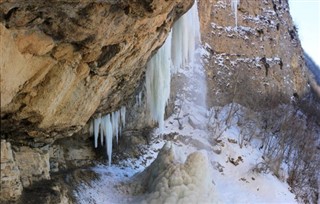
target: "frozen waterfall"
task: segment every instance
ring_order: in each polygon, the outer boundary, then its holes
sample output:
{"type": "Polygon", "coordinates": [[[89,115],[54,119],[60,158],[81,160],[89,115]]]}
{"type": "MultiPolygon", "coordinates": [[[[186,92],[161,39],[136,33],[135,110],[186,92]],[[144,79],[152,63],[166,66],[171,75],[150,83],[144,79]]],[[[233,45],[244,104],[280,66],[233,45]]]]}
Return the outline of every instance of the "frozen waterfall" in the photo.
{"type": "Polygon", "coordinates": [[[194,62],[194,59],[196,46],[200,41],[200,29],[198,13],[196,2],[192,8],[175,23],[172,29],[172,61],[173,65],[172,69],[172,73],[177,73],[178,69],[186,66],[190,63],[194,62]]]}
{"type": "Polygon", "coordinates": [[[192,8],[175,23],[164,44],[150,60],[147,65],[146,78],[146,88],[147,102],[152,120],[158,122],[160,131],[163,131],[165,108],[170,95],[170,86],[171,74],[177,73],[181,68],[185,67],[194,62],[196,46],[200,43],[200,30],[197,4],[195,3],[192,8]]]}
{"type": "MultiPolygon", "coordinates": [[[[147,64],[146,79],[146,95],[151,119],[159,124],[160,131],[162,131],[164,127],[164,118],[165,110],[170,94],[170,87],[171,75],[180,72],[192,71],[193,79],[192,83],[199,93],[192,93],[196,99],[202,102],[205,102],[206,87],[203,81],[204,72],[200,62],[195,55],[199,55],[198,47],[200,47],[200,30],[197,4],[194,4],[192,8],[177,21],[174,25],[163,45],[149,61],[147,64]],[[198,97],[200,92],[201,97],[198,97]]],[[[96,149],[98,145],[99,134],[101,146],[106,145],[109,165],[111,165],[112,149],[112,142],[114,137],[118,143],[118,138],[122,131],[125,125],[125,120],[126,110],[124,106],[121,109],[110,114],[102,116],[99,114],[91,123],[90,130],[90,134],[94,136],[94,145],[96,149]]],[[[136,100],[137,100],[139,105],[141,104],[141,92],[136,100]]]]}
{"type": "Polygon", "coordinates": [[[240,0],[231,0],[231,8],[234,13],[235,19],[236,29],[237,27],[238,22],[237,15],[238,5],[240,4],[240,0]]]}

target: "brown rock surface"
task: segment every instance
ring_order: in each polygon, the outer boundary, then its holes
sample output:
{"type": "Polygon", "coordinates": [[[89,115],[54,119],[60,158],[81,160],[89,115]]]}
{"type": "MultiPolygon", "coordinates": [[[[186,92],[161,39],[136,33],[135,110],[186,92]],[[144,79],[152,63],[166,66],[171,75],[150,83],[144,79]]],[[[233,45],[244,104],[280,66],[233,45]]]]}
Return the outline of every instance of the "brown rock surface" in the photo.
{"type": "Polygon", "coordinates": [[[238,27],[236,28],[235,18],[229,1],[221,1],[211,0],[211,1],[199,1],[202,41],[208,45],[207,48],[209,52],[207,67],[208,83],[208,101],[209,105],[220,104],[224,104],[234,101],[255,109],[265,108],[269,108],[281,103],[285,103],[289,101],[292,96],[302,96],[305,92],[307,80],[306,69],[303,58],[302,50],[295,26],[290,15],[288,1],[275,1],[269,0],[261,1],[241,0],[237,11],[238,23],[238,27]]]}
{"type": "Polygon", "coordinates": [[[17,148],[17,149],[14,153],[15,160],[20,171],[21,175],[21,180],[23,187],[27,187],[31,185],[33,182],[38,181],[44,179],[50,179],[50,175],[49,173],[50,169],[49,160],[49,154],[48,150],[45,149],[48,147],[40,148],[31,148],[29,147],[24,146],[17,148]]]}
{"type": "MultiPolygon", "coordinates": [[[[51,177],[50,172],[54,172],[91,164],[98,157],[92,149],[91,140],[77,135],[69,139],[62,139],[72,135],[85,126],[88,120],[96,113],[107,113],[117,110],[128,102],[143,78],[145,69],[145,64],[157,48],[161,46],[174,22],[191,7],[193,0],[184,1],[180,0],[168,1],[157,0],[151,1],[88,1],[84,0],[70,1],[52,0],[48,1],[0,1],[0,42],[1,90],[1,138],[5,138],[7,142],[1,142],[1,199],[8,200],[14,200],[18,198],[24,186],[24,200],[28,193],[28,189],[37,189],[37,185],[42,186],[39,182],[46,183],[51,177]],[[10,142],[13,146],[13,157],[10,142]]],[[[47,199],[40,196],[38,200],[42,202],[47,199]]]]}
{"type": "Polygon", "coordinates": [[[143,77],[146,62],[156,48],[162,44],[174,21],[192,6],[193,0],[183,1],[179,0],[171,1],[82,1],[69,1],[5,1],[0,4],[1,58],[1,115],[2,131],[6,133],[13,133],[18,137],[17,131],[22,132],[28,132],[29,136],[51,142],[46,137],[52,137],[58,133],[67,136],[83,127],[91,116],[96,112],[106,113],[116,110],[128,100],[143,77]]]}
{"type": "Polygon", "coordinates": [[[20,180],[20,171],[13,157],[13,155],[10,143],[6,142],[5,140],[1,140],[1,185],[0,202],[3,201],[10,200],[14,200],[18,199],[22,192],[22,184],[20,180]]]}
{"type": "MultiPolygon", "coordinates": [[[[143,80],[146,62],[154,52],[163,42],[174,21],[191,6],[193,0],[155,1],[108,0],[104,1],[61,1],[57,0],[43,1],[0,1],[0,48],[1,84],[1,138],[7,138],[1,142],[1,180],[6,188],[0,192],[3,199],[12,200],[21,194],[22,186],[29,186],[39,180],[52,178],[49,173],[90,164],[96,157],[88,137],[82,138],[74,133],[84,127],[90,117],[97,113],[106,113],[117,110],[120,106],[128,104],[128,109],[133,107],[131,97],[143,80]],[[13,143],[13,156],[9,141],[13,143]],[[72,138],[63,138],[75,134],[72,138]]],[[[208,81],[209,105],[227,103],[233,100],[253,108],[268,107],[281,102],[287,102],[294,95],[303,96],[306,81],[300,43],[290,16],[286,0],[281,3],[270,0],[260,1],[241,0],[238,10],[238,29],[234,29],[235,24],[230,5],[223,3],[230,1],[200,0],[199,7],[203,42],[208,44],[207,49],[209,53],[207,67],[208,81]]],[[[138,135],[146,122],[145,104],[135,112],[128,111],[128,118],[133,121],[127,125],[131,137],[135,131],[138,135]],[[140,123],[133,119],[138,116],[140,123]]]]}
{"type": "Polygon", "coordinates": [[[50,172],[57,172],[62,170],[73,169],[82,166],[87,166],[94,163],[95,161],[99,160],[99,155],[96,155],[97,149],[93,149],[92,142],[89,138],[89,134],[82,131],[78,132],[80,133],[75,134],[71,137],[58,139],[51,145],[49,149],[50,163],[50,172]]]}

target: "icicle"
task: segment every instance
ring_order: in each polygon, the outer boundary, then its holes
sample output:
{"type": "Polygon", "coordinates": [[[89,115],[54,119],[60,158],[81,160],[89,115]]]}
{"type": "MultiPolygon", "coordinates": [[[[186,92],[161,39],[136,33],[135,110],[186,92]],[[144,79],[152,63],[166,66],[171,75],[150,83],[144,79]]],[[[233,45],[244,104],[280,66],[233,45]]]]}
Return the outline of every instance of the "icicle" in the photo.
{"type": "Polygon", "coordinates": [[[200,27],[196,2],[191,9],[185,14],[174,24],[173,28],[162,47],[158,51],[150,60],[147,65],[146,78],[146,91],[147,103],[149,107],[151,119],[158,122],[160,131],[163,131],[165,109],[170,93],[170,79],[171,81],[170,69],[172,74],[176,73],[179,69],[188,65],[194,62],[194,55],[196,48],[196,44],[200,43],[200,27]]]}
{"type": "MultiPolygon", "coordinates": [[[[104,135],[103,126],[104,126],[103,121],[103,117],[101,117],[100,122],[100,140],[103,140],[104,135]]],[[[102,146],[103,145],[103,141],[101,141],[102,146]]]]}
{"type": "Polygon", "coordinates": [[[238,5],[240,4],[240,0],[231,0],[231,8],[234,13],[235,19],[236,29],[237,27],[238,22],[237,24],[238,19],[237,21],[237,15],[238,5]]]}
{"type": "Polygon", "coordinates": [[[119,111],[114,111],[116,112],[112,113],[112,122],[114,135],[116,138],[116,142],[118,143],[119,127],[119,122],[120,124],[119,117],[119,111]]]}
{"type": "Polygon", "coordinates": [[[106,116],[102,116],[104,117],[101,117],[101,125],[100,132],[101,130],[100,136],[100,138],[101,146],[105,145],[104,144],[104,137],[106,134],[105,128],[106,126],[106,116]]]}
{"type": "Polygon", "coordinates": [[[162,131],[164,126],[164,119],[165,107],[170,95],[170,82],[171,52],[171,33],[170,33],[164,44],[151,59],[147,64],[146,79],[146,85],[147,101],[149,106],[151,119],[159,123],[160,132],[162,131]]]}
{"type": "Polygon", "coordinates": [[[106,118],[106,123],[105,127],[106,131],[106,149],[108,157],[108,161],[109,165],[111,165],[112,153],[112,144],[113,132],[113,128],[111,122],[110,114],[109,114],[105,116],[106,118]]]}
{"type": "Polygon", "coordinates": [[[197,3],[195,3],[192,8],[177,21],[174,25],[172,31],[172,60],[173,66],[171,71],[174,75],[178,70],[178,69],[186,66],[194,61],[194,55],[196,47],[195,45],[200,42],[200,28],[198,16],[197,3]],[[192,25],[189,24],[192,23],[192,25]]]}
{"type": "Polygon", "coordinates": [[[126,127],[125,126],[126,118],[126,107],[124,106],[122,106],[120,110],[121,120],[122,124],[122,128],[126,127]]]}
{"type": "Polygon", "coordinates": [[[96,149],[98,145],[99,126],[100,128],[101,118],[101,114],[99,114],[98,118],[94,119],[94,143],[96,149]]]}
{"type": "Polygon", "coordinates": [[[188,33],[183,30],[185,22],[184,17],[183,15],[174,25],[173,29],[172,30],[172,61],[173,65],[172,74],[173,74],[177,73],[178,69],[184,66],[184,62],[186,57],[184,52],[186,45],[184,42],[183,36],[187,35],[188,33]]]}
{"type": "Polygon", "coordinates": [[[138,105],[139,108],[142,104],[142,91],[141,91],[135,96],[136,100],[136,104],[138,105]]]}
{"type": "MultiPolygon", "coordinates": [[[[164,126],[164,119],[165,109],[170,93],[170,84],[171,76],[170,69],[172,73],[177,72],[178,68],[185,66],[194,61],[194,55],[196,47],[196,44],[200,42],[199,22],[196,3],[174,26],[172,33],[171,30],[164,44],[147,64],[146,81],[146,96],[152,120],[157,121],[159,124],[160,131],[162,131],[164,126]],[[172,42],[172,37],[175,40],[172,42]]],[[[111,165],[112,151],[112,140],[114,135],[118,143],[118,138],[121,134],[125,126],[126,120],[126,107],[122,106],[120,110],[116,111],[101,118],[100,114],[98,118],[94,119],[93,125],[94,143],[95,147],[97,147],[99,132],[100,128],[101,144],[104,142],[103,138],[105,135],[105,140],[109,165],[111,165]]],[[[142,92],[140,92],[137,98],[136,97],[139,107],[142,103],[142,92]]]]}
{"type": "Polygon", "coordinates": [[[96,149],[98,145],[99,129],[100,131],[100,140],[102,147],[104,144],[104,139],[105,137],[106,148],[108,159],[109,165],[111,165],[112,151],[112,141],[113,137],[116,137],[116,140],[118,144],[118,139],[121,134],[122,131],[125,126],[125,120],[126,109],[125,107],[121,107],[121,109],[111,113],[102,117],[100,113],[97,118],[96,118],[90,122],[90,130],[89,128],[90,134],[94,134],[94,145],[96,149]]]}
{"type": "Polygon", "coordinates": [[[142,104],[142,91],[140,91],[138,95],[138,102],[139,108],[142,104]]]}
{"type": "Polygon", "coordinates": [[[111,115],[111,122],[112,126],[113,136],[115,136],[115,129],[116,123],[115,116],[115,112],[112,112],[111,115]]]}
{"type": "Polygon", "coordinates": [[[119,135],[118,131],[119,131],[118,125],[119,127],[118,113],[119,115],[118,111],[114,111],[116,112],[111,113],[111,120],[112,128],[113,136],[116,137],[116,140],[118,144],[118,133],[119,135]]]}

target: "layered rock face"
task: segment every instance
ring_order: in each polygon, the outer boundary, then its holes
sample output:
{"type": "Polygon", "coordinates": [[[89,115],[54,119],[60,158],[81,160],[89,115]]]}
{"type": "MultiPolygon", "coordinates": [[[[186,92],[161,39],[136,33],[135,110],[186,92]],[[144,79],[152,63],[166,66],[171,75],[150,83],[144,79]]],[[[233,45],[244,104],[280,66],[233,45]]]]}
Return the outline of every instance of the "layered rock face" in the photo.
{"type": "Polygon", "coordinates": [[[12,148],[11,149],[11,144],[5,141],[6,140],[1,140],[1,200],[14,200],[18,198],[22,191],[22,184],[20,180],[20,175],[21,177],[20,171],[13,157],[12,148]]]}
{"type": "Polygon", "coordinates": [[[28,187],[37,181],[50,178],[50,173],[91,163],[97,156],[93,150],[86,131],[81,131],[70,140],[57,141],[52,145],[55,140],[70,136],[81,129],[95,113],[108,113],[114,111],[127,104],[132,95],[140,84],[144,76],[146,62],[163,43],[174,22],[193,5],[193,0],[160,1],[126,1],[59,1],[0,1],[0,25],[1,105],[1,140],[1,166],[4,183],[1,188],[1,200],[16,200],[21,193],[23,187],[28,187]]]}
{"type": "Polygon", "coordinates": [[[281,103],[288,103],[292,98],[303,96],[306,90],[307,76],[301,47],[296,30],[289,12],[289,6],[287,1],[266,0],[262,1],[241,0],[235,12],[232,10],[229,1],[199,1],[202,36],[203,43],[207,43],[206,47],[210,54],[207,65],[208,85],[208,101],[209,105],[222,105],[233,101],[254,109],[268,108],[273,107],[281,103]],[[235,14],[238,18],[236,24],[235,14]]]}
{"type": "Polygon", "coordinates": [[[104,113],[111,112],[124,105],[142,79],[146,62],[154,50],[162,44],[174,21],[192,6],[193,1],[159,1],[95,1],[75,1],[71,3],[56,1],[45,2],[29,1],[16,3],[4,2],[0,6],[1,24],[1,116],[3,131],[8,132],[26,131],[30,137],[42,138],[47,141],[58,134],[68,135],[84,126],[88,120],[95,112],[104,113]]]}
{"type": "MultiPolygon", "coordinates": [[[[114,0],[100,1],[58,1],[60,0],[7,2],[0,0],[0,45],[1,91],[1,200],[16,200],[24,188],[29,187],[36,182],[51,179],[50,173],[89,164],[98,157],[94,151],[85,125],[92,116],[99,113],[107,113],[117,110],[124,104],[131,108],[133,103],[129,100],[143,81],[146,61],[164,41],[175,20],[191,7],[193,0],[182,0],[166,1],[158,0],[148,1],[114,0]]],[[[288,10],[288,2],[271,0],[259,1],[241,0],[238,10],[238,28],[235,29],[234,15],[227,1],[203,0],[198,2],[202,33],[202,41],[208,44],[207,49],[210,53],[207,64],[209,105],[224,104],[233,101],[252,107],[261,108],[288,101],[292,96],[297,97],[303,95],[306,80],[300,44],[288,10]]],[[[145,119],[144,106],[138,108],[138,113],[128,112],[128,118],[132,119],[138,116],[145,119]]],[[[127,125],[129,129],[139,130],[144,127],[136,121],[127,125]]]]}

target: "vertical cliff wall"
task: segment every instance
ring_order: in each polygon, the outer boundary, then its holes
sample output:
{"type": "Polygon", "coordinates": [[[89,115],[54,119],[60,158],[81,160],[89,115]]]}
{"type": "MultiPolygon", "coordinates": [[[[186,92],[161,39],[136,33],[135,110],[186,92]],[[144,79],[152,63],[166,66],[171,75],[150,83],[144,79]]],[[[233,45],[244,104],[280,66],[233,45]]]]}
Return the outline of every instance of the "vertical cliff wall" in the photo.
{"type": "Polygon", "coordinates": [[[210,54],[207,57],[208,95],[209,93],[208,101],[210,105],[219,104],[224,104],[234,101],[251,108],[257,109],[274,107],[280,103],[287,103],[294,97],[302,97],[306,91],[307,75],[301,45],[298,36],[297,29],[294,24],[290,15],[288,2],[284,0],[267,0],[261,1],[241,0],[237,8],[237,12],[233,11],[229,1],[217,0],[199,1],[202,38],[206,48],[210,54]],[[237,27],[236,24],[235,13],[237,17],[237,27]]]}
{"type": "Polygon", "coordinates": [[[81,131],[70,140],[58,141],[52,145],[56,139],[68,137],[83,128],[90,118],[99,113],[107,113],[117,110],[128,103],[144,76],[146,62],[163,43],[174,22],[192,6],[193,0],[155,1],[87,1],[83,0],[73,1],[50,0],[52,1],[0,1],[0,41],[1,95],[1,200],[14,200],[18,198],[23,188],[28,187],[37,181],[51,178],[50,172],[71,168],[86,164],[96,158],[89,141],[86,132],[81,131]]]}
{"type": "MultiPolygon", "coordinates": [[[[137,132],[145,127],[133,119],[138,115],[145,120],[145,106],[134,104],[134,94],[137,88],[142,86],[146,62],[163,43],[175,20],[191,7],[193,0],[164,1],[160,0],[146,1],[84,1],[80,0],[71,2],[52,0],[42,2],[28,1],[20,2],[0,1],[0,16],[1,116],[1,199],[6,200],[16,200],[24,188],[32,186],[35,182],[51,179],[52,173],[89,164],[99,157],[92,149],[92,141],[87,131],[89,118],[99,113],[107,113],[117,110],[123,105],[128,105],[128,109],[137,106],[138,112],[128,112],[129,119],[134,122],[128,124],[130,137],[137,132]]],[[[289,101],[304,94],[307,80],[301,47],[295,27],[292,22],[287,1],[275,0],[254,1],[241,0],[237,10],[237,28],[234,15],[228,0],[200,0],[198,3],[202,34],[202,42],[208,52],[206,63],[208,86],[208,105],[224,104],[234,101],[256,109],[272,107],[280,103],[289,101]]],[[[132,137],[126,141],[134,144],[132,137]]]]}

